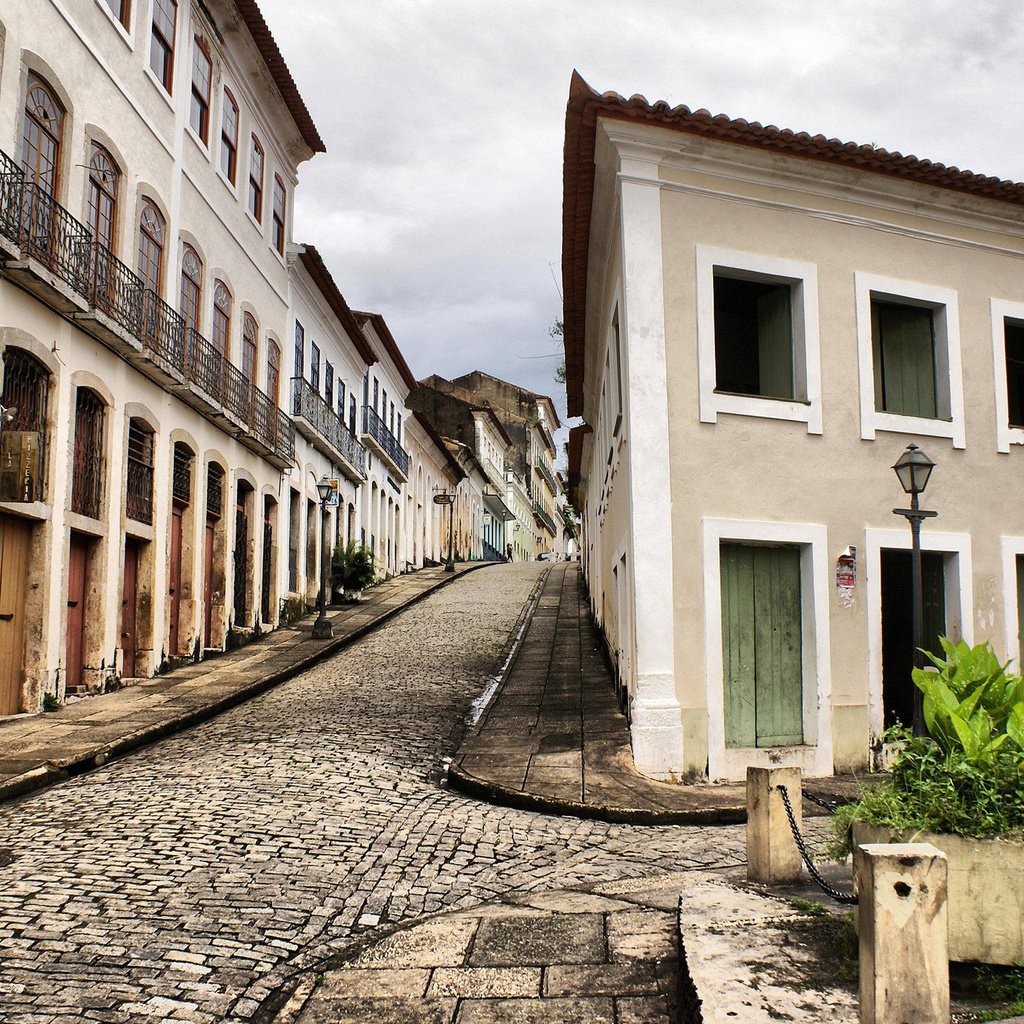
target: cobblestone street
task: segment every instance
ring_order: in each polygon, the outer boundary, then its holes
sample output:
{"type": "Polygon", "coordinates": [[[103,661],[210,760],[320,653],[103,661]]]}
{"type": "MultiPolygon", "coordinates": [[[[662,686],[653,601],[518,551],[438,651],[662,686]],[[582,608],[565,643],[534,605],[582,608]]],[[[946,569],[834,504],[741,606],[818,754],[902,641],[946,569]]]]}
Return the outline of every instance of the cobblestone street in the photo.
{"type": "Polygon", "coordinates": [[[692,828],[615,825],[495,807],[444,789],[438,782],[443,760],[455,751],[471,702],[484,691],[545,568],[529,563],[488,567],[439,592],[327,663],[197,728],[0,810],[0,1019],[7,1024],[164,1020],[257,1020],[264,1001],[293,978],[381,926],[445,909],[464,909],[511,893],[575,887],[672,871],[742,862],[743,827],[692,828]]]}

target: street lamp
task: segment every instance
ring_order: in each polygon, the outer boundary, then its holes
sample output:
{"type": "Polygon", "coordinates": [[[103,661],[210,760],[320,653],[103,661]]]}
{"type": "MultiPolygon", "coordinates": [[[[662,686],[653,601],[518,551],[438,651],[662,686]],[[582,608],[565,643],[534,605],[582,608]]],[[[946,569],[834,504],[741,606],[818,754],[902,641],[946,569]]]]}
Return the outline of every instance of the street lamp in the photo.
{"type": "MultiPolygon", "coordinates": [[[[894,514],[904,516],[910,523],[912,534],[912,615],[914,654],[914,667],[921,670],[924,666],[923,589],[920,538],[921,523],[924,519],[936,517],[938,512],[920,509],[918,498],[927,486],[934,464],[918,446],[911,443],[893,466],[904,492],[911,495],[911,509],[896,508],[892,510],[894,514]]],[[[926,734],[923,712],[923,694],[914,684],[913,693],[914,697],[912,731],[914,736],[922,736],[926,734]]]]}
{"type": "Polygon", "coordinates": [[[325,569],[326,561],[327,535],[327,504],[333,492],[332,481],[324,475],[316,485],[321,507],[321,543],[320,580],[318,602],[318,617],[313,626],[312,635],[313,639],[330,639],[333,635],[333,629],[330,621],[326,615],[326,573],[325,569]]]}
{"type": "Polygon", "coordinates": [[[453,545],[453,514],[455,498],[455,493],[440,493],[433,496],[433,503],[443,506],[446,505],[449,507],[449,537],[448,554],[447,559],[444,565],[443,571],[447,573],[454,572],[453,545]]]}

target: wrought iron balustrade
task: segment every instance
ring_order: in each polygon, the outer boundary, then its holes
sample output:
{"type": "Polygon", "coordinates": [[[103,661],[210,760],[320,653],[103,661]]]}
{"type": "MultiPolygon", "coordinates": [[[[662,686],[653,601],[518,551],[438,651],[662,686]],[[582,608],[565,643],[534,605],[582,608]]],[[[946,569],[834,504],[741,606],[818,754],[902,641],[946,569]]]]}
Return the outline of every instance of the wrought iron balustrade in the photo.
{"type": "Polygon", "coordinates": [[[92,241],[92,232],[68,212],[46,190],[36,183],[25,183],[23,187],[22,218],[20,241],[23,254],[35,258],[63,281],[84,295],[88,292],[90,253],[92,241]]]}
{"type": "Polygon", "coordinates": [[[387,456],[399,469],[407,477],[409,456],[380,417],[372,407],[363,406],[363,415],[362,432],[374,439],[387,456]]]}
{"type": "Polygon", "coordinates": [[[535,467],[544,478],[551,488],[553,493],[557,495],[561,489],[556,478],[545,461],[541,458],[536,458],[534,463],[535,467]]]}
{"type": "Polygon", "coordinates": [[[533,503],[533,510],[534,514],[549,530],[553,535],[557,535],[558,530],[554,521],[541,504],[535,500],[533,503]]]}
{"type": "Polygon", "coordinates": [[[187,329],[184,362],[181,368],[186,379],[200,388],[208,395],[219,403],[223,401],[226,359],[213,344],[191,327],[187,329]]]}
{"type": "Polygon", "coordinates": [[[366,451],[335,411],[327,403],[319,393],[303,377],[293,377],[292,382],[292,411],[294,416],[303,418],[337,451],[361,474],[366,474],[366,451]]]}
{"type": "Polygon", "coordinates": [[[11,240],[19,241],[23,206],[24,174],[16,163],[5,153],[0,150],[0,231],[11,240]]]}
{"type": "Polygon", "coordinates": [[[126,514],[129,519],[152,525],[153,520],[153,466],[128,455],[127,462],[126,495],[126,514]]]}
{"type": "Polygon", "coordinates": [[[144,317],[144,299],[145,287],[143,281],[102,243],[92,242],[91,275],[88,296],[93,306],[137,338],[141,335],[144,317]]]}
{"type": "Polygon", "coordinates": [[[151,289],[147,289],[143,292],[141,330],[140,339],[145,347],[178,369],[182,370],[184,354],[185,324],[183,318],[151,289]]]}

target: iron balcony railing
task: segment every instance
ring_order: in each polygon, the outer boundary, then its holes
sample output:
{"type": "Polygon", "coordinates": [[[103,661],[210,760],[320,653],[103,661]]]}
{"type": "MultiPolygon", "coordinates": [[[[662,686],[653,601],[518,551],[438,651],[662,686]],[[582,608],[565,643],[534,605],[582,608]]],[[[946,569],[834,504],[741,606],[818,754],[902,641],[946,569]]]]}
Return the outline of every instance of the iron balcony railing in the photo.
{"type": "Polygon", "coordinates": [[[550,532],[553,536],[557,536],[558,530],[552,518],[538,501],[533,501],[533,511],[535,516],[550,532]]]}
{"type": "Polygon", "coordinates": [[[551,489],[553,494],[557,495],[560,491],[560,487],[556,478],[545,461],[541,458],[536,458],[534,463],[535,467],[548,484],[551,489]]]}
{"type": "Polygon", "coordinates": [[[485,456],[482,460],[486,472],[502,491],[504,491],[505,483],[504,476],[495,463],[490,459],[485,456]]]}
{"type": "Polygon", "coordinates": [[[127,456],[126,502],[126,514],[129,519],[151,525],[153,521],[153,466],[132,457],[127,456]]]}
{"type": "Polygon", "coordinates": [[[341,418],[303,377],[295,377],[291,379],[292,389],[292,416],[304,418],[337,452],[339,452],[358,474],[366,476],[366,451],[341,418]]]}
{"type": "Polygon", "coordinates": [[[18,244],[23,256],[33,257],[141,343],[242,421],[250,434],[260,445],[288,462],[294,457],[294,426],[284,412],[202,335],[188,328],[183,318],[118,258],[38,184],[26,182],[22,171],[7,154],[0,151],[0,232],[18,244]]]}
{"type": "Polygon", "coordinates": [[[409,457],[390,430],[386,427],[383,421],[372,407],[363,406],[362,433],[372,438],[403,475],[407,476],[409,457]]]}

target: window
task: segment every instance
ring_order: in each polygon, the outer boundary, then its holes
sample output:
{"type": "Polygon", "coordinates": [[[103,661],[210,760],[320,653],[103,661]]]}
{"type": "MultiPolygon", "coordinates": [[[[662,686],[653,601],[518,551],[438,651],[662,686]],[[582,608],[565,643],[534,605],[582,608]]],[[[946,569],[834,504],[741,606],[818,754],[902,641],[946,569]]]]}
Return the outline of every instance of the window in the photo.
{"type": "Polygon", "coordinates": [[[81,387],[77,390],[74,428],[71,508],[72,512],[99,519],[103,476],[103,423],[105,407],[100,395],[88,388],[81,387]]]}
{"type": "Polygon", "coordinates": [[[354,394],[349,397],[349,429],[353,436],[356,432],[357,402],[355,395],[354,394]]]}
{"type": "Polygon", "coordinates": [[[9,464],[6,457],[0,465],[0,499],[27,502],[44,500],[45,469],[48,435],[48,404],[50,375],[46,368],[28,352],[9,345],[3,351],[3,387],[0,403],[7,411],[7,416],[0,420],[0,430],[18,435],[17,440],[5,439],[2,451],[16,455],[9,464]]]}
{"type": "Polygon", "coordinates": [[[995,376],[995,401],[997,448],[998,452],[1009,452],[1012,444],[1024,444],[1024,303],[992,299],[991,304],[991,322],[995,376]]]}
{"type": "Polygon", "coordinates": [[[345,411],[346,385],[340,378],[337,385],[337,414],[344,423],[345,411]]]}
{"type": "Polygon", "coordinates": [[[126,495],[125,514],[129,519],[149,524],[153,523],[153,433],[142,420],[132,417],[129,421],[126,478],[126,495]]]}
{"type": "Polygon", "coordinates": [[[1024,324],[1012,322],[1004,319],[1004,345],[1006,368],[1006,381],[1008,424],[1014,427],[1024,427],[1024,324]]]}
{"type": "Polygon", "coordinates": [[[179,310],[187,325],[196,331],[200,332],[202,278],[202,263],[197,253],[191,246],[186,244],[183,248],[179,310]]]}
{"type": "Polygon", "coordinates": [[[262,222],[263,198],[264,152],[257,138],[254,134],[251,139],[251,148],[249,178],[249,186],[248,209],[258,222],[262,222]]]}
{"type": "Polygon", "coordinates": [[[372,406],[375,413],[378,411],[379,392],[379,381],[374,377],[373,384],[373,401],[372,406]]]}
{"type": "Polygon", "coordinates": [[[275,405],[279,403],[280,370],[280,347],[272,340],[268,342],[267,363],[267,394],[275,405]]]}
{"type": "Polygon", "coordinates": [[[242,363],[241,367],[243,374],[251,384],[255,384],[256,376],[258,337],[258,326],[253,316],[246,312],[243,318],[242,341],[242,363]]]}
{"type": "Polygon", "coordinates": [[[324,397],[328,408],[333,408],[334,372],[334,367],[330,362],[325,360],[324,387],[324,397]]]}
{"type": "Polygon", "coordinates": [[[161,292],[165,224],[162,214],[150,200],[143,200],[143,204],[140,219],[137,271],[145,286],[158,294],[161,292]]]}
{"type": "Polygon", "coordinates": [[[295,335],[293,375],[299,377],[304,375],[305,362],[304,355],[305,348],[304,337],[304,329],[300,322],[296,320],[295,325],[295,335]]]}
{"type": "Polygon", "coordinates": [[[621,427],[623,415],[622,374],[621,342],[618,305],[613,312],[612,322],[613,340],[615,356],[617,395],[617,414],[613,428],[613,435],[618,435],[621,427]]]}
{"type": "Polygon", "coordinates": [[[236,182],[239,121],[239,114],[238,107],[230,91],[225,88],[223,97],[221,143],[221,160],[220,165],[223,173],[234,186],[236,182]]]}
{"type": "Polygon", "coordinates": [[[23,167],[27,181],[35,184],[49,196],[56,196],[59,184],[60,166],[64,110],[49,86],[30,73],[26,98],[23,143],[23,167]]]}
{"type": "MultiPolygon", "coordinates": [[[[701,422],[716,423],[720,413],[804,422],[808,433],[820,434],[822,429],[816,267],[812,264],[749,253],[697,246],[697,315],[701,422]]],[[[618,425],[622,412],[622,365],[617,308],[613,313],[606,401],[611,424],[618,425]]]]}
{"type": "Polygon", "coordinates": [[[214,287],[213,320],[213,342],[216,349],[226,357],[230,354],[230,329],[232,309],[232,296],[224,282],[217,280],[214,287]]]}
{"type": "Polygon", "coordinates": [[[130,0],[106,0],[107,5],[116,19],[125,29],[129,29],[131,7],[130,0]]]}
{"type": "Polygon", "coordinates": [[[279,176],[275,175],[274,181],[272,224],[273,247],[283,256],[285,249],[286,194],[284,185],[279,176]]]}
{"type": "Polygon", "coordinates": [[[117,167],[107,151],[94,143],[89,166],[88,201],[88,225],[97,241],[111,251],[115,250],[114,239],[118,186],[120,177],[117,167]]]}
{"type": "Polygon", "coordinates": [[[905,282],[857,272],[855,278],[862,439],[873,439],[877,430],[952,438],[955,448],[965,447],[959,341],[957,293],[953,290],[914,282],[905,282]]]}
{"type": "Polygon", "coordinates": [[[320,382],[320,351],[318,346],[315,342],[311,342],[310,349],[310,383],[314,391],[318,391],[320,382]]]}
{"type": "Polygon", "coordinates": [[[206,145],[209,141],[209,127],[212,72],[212,61],[202,41],[197,35],[194,39],[192,64],[191,100],[189,122],[193,130],[206,145]]]}
{"type": "Polygon", "coordinates": [[[168,93],[172,92],[177,5],[176,0],[153,0],[153,14],[150,57],[150,67],[168,93]]]}

